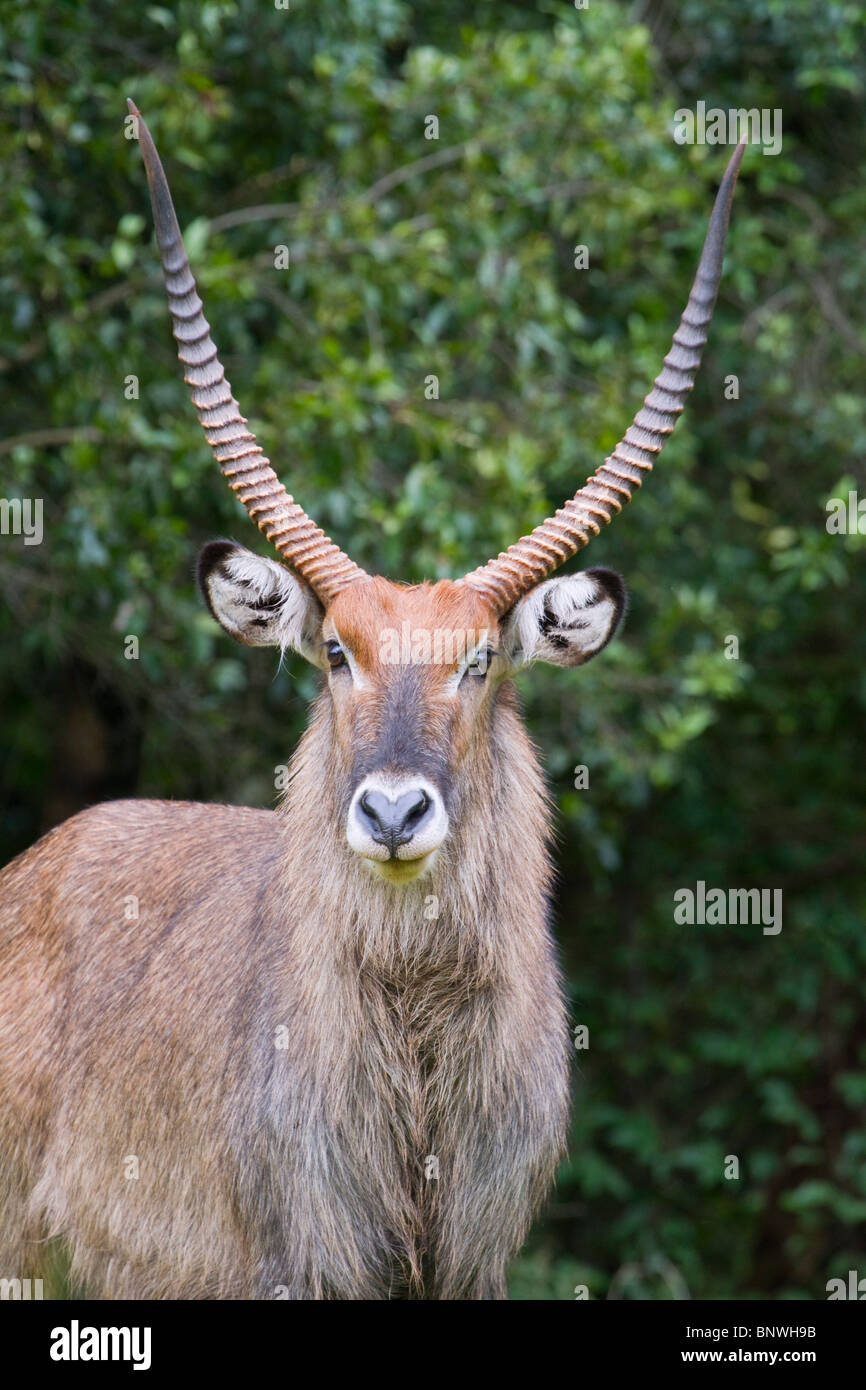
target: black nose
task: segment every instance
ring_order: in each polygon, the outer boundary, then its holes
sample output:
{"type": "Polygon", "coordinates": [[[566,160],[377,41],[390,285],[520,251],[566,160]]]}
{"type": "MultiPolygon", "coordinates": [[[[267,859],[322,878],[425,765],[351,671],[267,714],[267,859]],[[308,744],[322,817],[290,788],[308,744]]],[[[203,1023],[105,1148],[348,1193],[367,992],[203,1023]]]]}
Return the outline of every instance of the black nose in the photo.
{"type": "Polygon", "coordinates": [[[395,857],[397,848],[411,840],[430,811],[433,804],[427,793],[421,789],[413,789],[404,793],[395,801],[391,801],[381,792],[374,790],[365,791],[357,803],[357,814],[362,824],[373,840],[388,847],[391,858],[395,857]]]}

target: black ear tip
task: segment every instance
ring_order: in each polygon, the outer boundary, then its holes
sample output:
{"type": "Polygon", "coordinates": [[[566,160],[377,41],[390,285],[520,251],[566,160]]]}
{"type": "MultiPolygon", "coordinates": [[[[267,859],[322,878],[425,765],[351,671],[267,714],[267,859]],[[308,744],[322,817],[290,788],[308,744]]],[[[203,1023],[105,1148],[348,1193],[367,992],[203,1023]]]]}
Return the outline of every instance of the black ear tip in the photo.
{"type": "Polygon", "coordinates": [[[204,598],[208,601],[207,580],[216,566],[238,549],[237,543],[226,539],[216,539],[206,543],[202,548],[197,559],[196,574],[198,586],[204,598]]]}
{"type": "Polygon", "coordinates": [[[583,572],[595,580],[605,592],[606,596],[614,602],[620,616],[627,605],[628,595],[627,588],[622,577],[618,572],[606,567],[592,567],[583,572]]]}

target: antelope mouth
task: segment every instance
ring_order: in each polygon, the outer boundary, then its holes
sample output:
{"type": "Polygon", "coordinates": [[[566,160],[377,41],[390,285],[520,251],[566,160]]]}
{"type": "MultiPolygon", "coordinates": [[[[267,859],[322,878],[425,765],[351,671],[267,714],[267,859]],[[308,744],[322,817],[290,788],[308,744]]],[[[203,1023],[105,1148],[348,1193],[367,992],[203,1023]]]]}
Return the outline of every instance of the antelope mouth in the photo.
{"type": "Polygon", "coordinates": [[[374,859],[364,856],[366,866],[372,874],[389,882],[397,884],[409,883],[423,876],[432,867],[438,852],[434,850],[415,859],[392,859],[384,860],[374,859]]]}
{"type": "Polygon", "coordinates": [[[391,882],[404,883],[419,877],[431,866],[439,848],[447,836],[449,825],[441,794],[430,782],[418,777],[389,777],[379,773],[365,778],[356,789],[349,808],[347,820],[347,840],[351,849],[365,860],[371,871],[391,882]]]}

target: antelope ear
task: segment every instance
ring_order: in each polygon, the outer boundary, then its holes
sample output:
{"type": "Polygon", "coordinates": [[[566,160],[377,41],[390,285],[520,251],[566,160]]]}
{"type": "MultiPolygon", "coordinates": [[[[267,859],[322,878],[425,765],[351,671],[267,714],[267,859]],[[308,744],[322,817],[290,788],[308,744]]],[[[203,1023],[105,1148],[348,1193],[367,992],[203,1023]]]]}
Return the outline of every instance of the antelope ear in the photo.
{"type": "Polygon", "coordinates": [[[513,663],[518,666],[540,660],[559,666],[569,667],[584,664],[603,649],[617,630],[626,608],[626,589],[621,577],[613,571],[603,568],[592,568],[575,574],[551,579],[541,583],[516,604],[506,621],[504,643],[513,663]]]}
{"type": "Polygon", "coordinates": [[[317,665],[323,664],[319,641],[324,611],[321,604],[306,584],[284,565],[260,556],[231,541],[215,540],[205,545],[199,555],[197,574],[200,589],[213,617],[228,634],[242,643],[253,646],[278,646],[282,652],[291,647],[317,665]]]}

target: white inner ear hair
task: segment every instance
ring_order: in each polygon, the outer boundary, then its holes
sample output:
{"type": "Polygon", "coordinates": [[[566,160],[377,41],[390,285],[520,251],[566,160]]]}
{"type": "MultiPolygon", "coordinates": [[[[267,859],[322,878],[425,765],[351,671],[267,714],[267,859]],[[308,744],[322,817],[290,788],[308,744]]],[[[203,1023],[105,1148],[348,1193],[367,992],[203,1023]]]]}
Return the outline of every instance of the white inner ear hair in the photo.
{"type": "Polygon", "coordinates": [[[311,660],[321,661],[320,654],[313,648],[315,601],[302,584],[280,564],[239,548],[237,552],[227,556],[215,566],[207,581],[212,605],[226,629],[247,644],[279,647],[281,661],[289,647],[295,647],[311,660]]]}
{"type": "Polygon", "coordinates": [[[557,635],[589,658],[607,640],[616,616],[616,605],[598,580],[587,574],[580,573],[544,581],[533,590],[515,608],[508,634],[517,661],[529,662],[544,653],[545,644],[559,645],[555,642],[557,635]]]}

